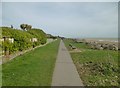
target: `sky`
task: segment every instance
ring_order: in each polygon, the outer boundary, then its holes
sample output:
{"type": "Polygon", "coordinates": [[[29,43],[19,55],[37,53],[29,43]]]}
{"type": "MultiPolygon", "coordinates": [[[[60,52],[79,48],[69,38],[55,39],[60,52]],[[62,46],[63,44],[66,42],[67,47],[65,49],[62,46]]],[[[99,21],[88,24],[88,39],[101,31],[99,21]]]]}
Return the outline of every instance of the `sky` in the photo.
{"type": "Polygon", "coordinates": [[[0,0],[3,2],[119,2],[119,0],[0,0]]]}
{"type": "Polygon", "coordinates": [[[77,38],[100,38],[117,38],[118,36],[118,3],[116,2],[2,2],[2,25],[0,25],[1,26],[8,26],[12,25],[15,27],[13,28],[18,28],[20,29],[19,25],[23,23],[26,23],[31,25],[35,28],[39,28],[44,30],[45,32],[49,34],[62,36],[66,37],[77,38]]]}

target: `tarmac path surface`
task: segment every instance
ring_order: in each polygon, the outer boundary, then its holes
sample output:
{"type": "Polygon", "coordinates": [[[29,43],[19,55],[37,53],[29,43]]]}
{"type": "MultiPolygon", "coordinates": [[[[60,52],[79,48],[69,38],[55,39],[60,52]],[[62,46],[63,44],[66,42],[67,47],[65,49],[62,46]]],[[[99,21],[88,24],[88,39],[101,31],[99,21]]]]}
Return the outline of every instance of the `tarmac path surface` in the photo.
{"type": "Polygon", "coordinates": [[[76,68],[69,53],[62,40],[61,41],[59,47],[58,55],[57,58],[54,71],[52,81],[52,86],[83,86],[83,84],[80,78],[76,68]]]}

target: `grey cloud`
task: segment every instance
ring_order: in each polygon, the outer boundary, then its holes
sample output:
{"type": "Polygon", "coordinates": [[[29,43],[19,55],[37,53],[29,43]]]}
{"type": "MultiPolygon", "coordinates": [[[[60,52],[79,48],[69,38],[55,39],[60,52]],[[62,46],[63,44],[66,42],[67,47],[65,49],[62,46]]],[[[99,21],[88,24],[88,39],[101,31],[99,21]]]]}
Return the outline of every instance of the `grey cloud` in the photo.
{"type": "Polygon", "coordinates": [[[118,35],[118,28],[117,30],[118,22],[118,13],[117,8],[118,10],[118,4],[114,2],[110,3],[106,2],[94,3],[88,3],[83,2],[77,3],[64,3],[60,2],[62,3],[3,3],[3,25],[8,25],[12,24],[16,26],[15,27],[19,28],[19,24],[22,23],[28,23],[33,25],[33,27],[38,27],[43,28],[45,32],[50,33],[56,35],[60,35],[68,37],[117,37],[118,35]],[[11,11],[11,15],[10,13],[11,11]]]}

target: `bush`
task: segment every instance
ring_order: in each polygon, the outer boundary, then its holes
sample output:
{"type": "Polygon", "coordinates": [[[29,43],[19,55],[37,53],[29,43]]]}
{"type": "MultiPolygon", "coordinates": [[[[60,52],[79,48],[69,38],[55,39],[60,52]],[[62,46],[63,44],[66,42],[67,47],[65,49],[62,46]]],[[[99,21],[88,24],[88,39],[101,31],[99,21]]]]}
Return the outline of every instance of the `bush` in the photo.
{"type": "Polygon", "coordinates": [[[39,43],[41,44],[45,44],[47,39],[46,35],[45,31],[44,33],[41,29],[37,29],[36,28],[26,31],[31,34],[32,36],[33,34],[33,37],[37,38],[39,43]]]}
{"type": "Polygon", "coordinates": [[[46,35],[42,30],[38,29],[32,29],[28,31],[26,31],[14,29],[7,27],[1,27],[0,29],[2,29],[2,35],[3,37],[14,38],[14,43],[10,43],[9,40],[6,41],[2,43],[2,46],[4,51],[9,50],[10,54],[11,53],[18,51],[22,51],[34,46],[34,47],[41,44],[45,44],[47,39],[46,36],[46,35]],[[29,41],[33,38],[37,38],[38,41],[34,42],[29,41]]]}

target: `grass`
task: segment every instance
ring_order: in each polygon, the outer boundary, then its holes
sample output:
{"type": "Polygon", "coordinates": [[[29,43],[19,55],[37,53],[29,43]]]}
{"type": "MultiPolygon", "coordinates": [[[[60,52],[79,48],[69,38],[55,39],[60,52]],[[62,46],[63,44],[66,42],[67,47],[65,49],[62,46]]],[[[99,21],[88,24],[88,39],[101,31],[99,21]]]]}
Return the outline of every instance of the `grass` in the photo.
{"type": "Polygon", "coordinates": [[[69,45],[69,44],[73,44],[71,45],[75,46],[81,50],[88,49],[90,48],[83,43],[76,43],[72,41],[74,40],[70,40],[66,39],[64,40],[66,47],[69,49],[67,50],[72,50],[69,45]]]}
{"type": "Polygon", "coordinates": [[[2,82],[2,85],[5,86],[50,86],[51,84],[53,71],[54,69],[56,59],[58,50],[59,40],[56,41],[51,43],[43,47],[38,48],[34,50],[24,54],[24,55],[16,57],[15,59],[7,63],[2,65],[2,80],[3,78],[2,82]]]}
{"type": "Polygon", "coordinates": [[[71,56],[75,64],[79,74],[85,86],[118,86],[118,73],[119,75],[118,68],[118,51],[106,50],[93,50],[91,49],[86,45],[82,43],[76,43],[71,40],[64,40],[65,44],[70,51],[69,44],[70,43],[80,49],[83,52],[75,52],[71,53],[71,56]]]}

